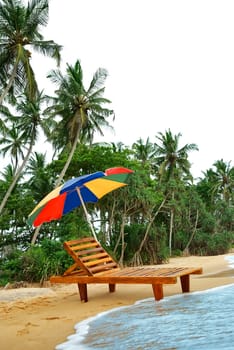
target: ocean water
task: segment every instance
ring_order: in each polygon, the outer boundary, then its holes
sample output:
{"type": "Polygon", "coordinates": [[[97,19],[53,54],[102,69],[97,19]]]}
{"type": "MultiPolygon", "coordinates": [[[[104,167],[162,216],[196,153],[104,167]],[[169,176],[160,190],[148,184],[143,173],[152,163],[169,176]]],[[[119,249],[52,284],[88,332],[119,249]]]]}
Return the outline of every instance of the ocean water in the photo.
{"type": "MultiPolygon", "coordinates": [[[[152,298],[140,301],[133,305],[117,308],[107,312],[101,313],[96,316],[79,323],[75,327],[76,333],[68,337],[67,342],[57,346],[56,350],[161,350],[229,350],[234,349],[234,283],[230,285],[216,288],[205,291],[186,294],[181,294],[165,298],[158,302],[152,298]]],[[[234,268],[234,256],[228,257],[230,266],[234,268]]]]}

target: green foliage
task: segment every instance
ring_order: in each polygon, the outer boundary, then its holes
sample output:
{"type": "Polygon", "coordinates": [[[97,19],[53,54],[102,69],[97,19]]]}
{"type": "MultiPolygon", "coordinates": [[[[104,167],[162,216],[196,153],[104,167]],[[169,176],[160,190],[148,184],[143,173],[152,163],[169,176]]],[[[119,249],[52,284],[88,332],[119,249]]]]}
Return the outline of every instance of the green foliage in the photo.
{"type": "Polygon", "coordinates": [[[0,97],[1,101],[7,93],[14,96],[26,90],[32,100],[37,90],[37,84],[34,72],[31,65],[31,60],[32,52],[34,51],[54,59],[59,63],[60,61],[60,51],[62,47],[51,40],[43,40],[43,36],[41,33],[42,27],[46,26],[48,22],[48,16],[49,8],[47,0],[28,1],[27,6],[23,0],[15,1],[0,1],[0,37],[1,45],[0,58],[1,66],[0,81],[4,88],[9,80],[11,84],[6,91],[2,91],[2,96],[0,97]]]}
{"type": "MultiPolygon", "coordinates": [[[[44,233],[43,231],[44,224],[41,231],[44,237],[48,237],[49,232],[53,232],[53,235],[49,238],[54,239],[58,239],[63,242],[69,240],[75,239],[86,236],[90,236],[90,228],[84,216],[84,212],[82,206],[65,215],[60,220],[58,225],[56,221],[46,224],[47,228],[48,228],[48,232],[44,233]]],[[[90,213],[91,211],[91,207],[93,207],[93,203],[90,206],[90,213]]],[[[86,206],[89,208],[89,205],[86,206]]]]}
{"type": "Polygon", "coordinates": [[[36,282],[42,283],[46,280],[52,275],[62,273],[66,268],[70,266],[71,260],[64,250],[60,242],[52,241],[46,239],[42,241],[40,246],[33,246],[29,247],[27,251],[24,252],[16,250],[10,254],[1,262],[0,267],[0,284],[8,282],[23,281],[31,283],[36,282]]]}
{"type": "Polygon", "coordinates": [[[17,275],[20,271],[21,266],[20,265],[20,260],[22,255],[22,251],[18,250],[13,250],[8,254],[6,258],[0,260],[0,286],[5,285],[9,282],[15,281],[17,275]]]}
{"type": "MultiPolygon", "coordinates": [[[[174,216],[172,242],[172,254],[179,255],[185,248],[195,228],[195,232],[189,247],[189,251],[194,254],[219,254],[228,250],[233,232],[233,207],[227,203],[218,199],[214,206],[206,206],[202,198],[209,198],[204,195],[207,187],[203,187],[203,197],[199,193],[196,186],[175,178],[166,183],[158,180],[157,174],[152,175],[153,168],[146,162],[138,161],[132,157],[132,151],[126,148],[119,150],[109,145],[88,147],[81,144],[76,151],[66,176],[70,177],[105,169],[114,166],[121,165],[133,169],[134,173],[129,180],[129,185],[107,195],[95,204],[87,203],[88,212],[93,220],[100,220],[100,232],[97,231],[98,237],[102,239],[102,244],[106,244],[112,255],[118,240],[123,217],[126,217],[124,243],[124,264],[131,263],[141,244],[148,226],[167,194],[166,201],[154,219],[146,240],[140,252],[140,260],[146,264],[157,264],[168,261],[169,253],[168,246],[171,209],[174,209],[174,216]],[[169,195],[170,191],[174,192],[173,198],[169,195]],[[197,213],[198,220],[196,225],[197,213]]],[[[44,241],[59,242],[91,235],[90,229],[81,207],[65,215],[58,221],[53,221],[42,226],[37,242],[38,247],[28,247],[34,229],[26,225],[27,216],[34,207],[40,195],[50,190],[55,179],[61,170],[66,160],[61,157],[59,161],[46,165],[42,156],[36,153],[30,161],[28,169],[30,177],[29,181],[22,180],[15,188],[0,219],[0,253],[5,261],[1,265],[1,280],[23,279],[29,281],[43,281],[51,274],[64,270],[64,261],[68,261],[65,252],[61,261],[59,255],[63,249],[60,244],[59,250],[50,258],[44,241]],[[24,252],[19,257],[11,256],[6,259],[5,250],[24,252]]],[[[119,243],[114,256],[118,261],[122,253],[122,243],[119,243]]],[[[4,180],[0,184],[4,188],[4,180]]]]}
{"type": "Polygon", "coordinates": [[[198,232],[194,238],[194,239],[191,245],[190,252],[191,254],[198,255],[216,255],[223,254],[227,253],[232,246],[234,242],[234,234],[229,232],[224,231],[226,232],[222,232],[213,234],[208,234],[204,232],[198,232]]]}
{"type": "MultiPolygon", "coordinates": [[[[128,159],[129,154],[131,153],[130,150],[117,151],[110,146],[106,146],[94,145],[91,147],[83,144],[79,144],[73,156],[72,160],[66,173],[66,180],[73,176],[77,177],[78,176],[98,171],[104,171],[109,168],[116,166],[123,166],[131,168],[133,162],[128,159]]],[[[60,154],[60,155],[58,160],[53,161],[50,165],[52,172],[57,173],[61,171],[65,164],[69,153],[64,152],[60,154]]]]}
{"type": "Polygon", "coordinates": [[[199,150],[196,144],[179,145],[181,134],[173,135],[170,129],[163,133],[159,132],[154,143],[147,138],[145,143],[141,138],[129,148],[121,143],[116,144],[91,144],[97,132],[104,136],[102,131],[104,127],[111,127],[107,117],[114,117],[114,111],[103,107],[110,103],[104,96],[107,73],[106,69],[98,69],[95,73],[89,88],[85,89],[83,82],[83,72],[79,59],[73,66],[67,64],[66,76],[59,70],[52,70],[49,76],[57,87],[53,98],[39,92],[33,70],[30,64],[31,53],[35,50],[55,59],[59,64],[61,46],[50,40],[43,40],[39,28],[47,25],[49,8],[47,0],[29,1],[26,6],[22,0],[15,1],[1,1],[0,6],[0,36],[3,40],[0,56],[1,67],[0,78],[1,91],[0,102],[1,155],[9,155],[10,163],[1,173],[0,186],[0,206],[4,203],[0,218],[0,280],[2,284],[12,281],[42,282],[52,274],[60,273],[72,262],[62,247],[62,242],[80,237],[90,236],[91,232],[81,207],[57,220],[42,225],[36,246],[29,246],[34,230],[27,225],[27,217],[36,204],[53,188],[62,170],[69,164],[64,179],[74,177],[117,166],[129,167],[135,171],[127,187],[115,191],[94,204],[86,204],[92,219],[100,220],[99,236],[110,252],[114,251],[117,258],[124,255],[124,263],[130,263],[137,252],[142,263],[153,264],[167,261],[172,248],[174,254],[178,255],[187,247],[192,254],[208,255],[226,253],[233,243],[234,227],[234,168],[222,159],[215,162],[212,168],[203,173],[203,177],[195,186],[190,171],[189,152],[199,150]],[[15,174],[22,159],[26,161],[39,136],[39,127],[53,147],[56,157],[47,165],[45,156],[35,152],[28,160],[27,165],[17,179],[15,174]],[[1,103],[6,97],[9,104],[14,101],[14,113],[1,103]],[[5,205],[3,196],[11,187],[14,180],[15,184],[5,205]],[[125,225],[124,242],[119,241],[119,234],[125,225]],[[44,102],[48,103],[42,113],[44,102]],[[10,90],[5,88],[11,82],[10,90]],[[69,156],[74,152],[71,162],[69,156]]]}
{"type": "MultiPolygon", "coordinates": [[[[133,257],[134,254],[139,248],[141,241],[143,238],[145,230],[145,225],[141,224],[133,224],[130,226],[125,226],[125,242],[126,246],[125,253],[125,260],[126,262],[130,262],[133,257]]],[[[120,250],[119,253],[120,255],[120,250]]]]}
{"type": "Polygon", "coordinates": [[[170,254],[168,243],[166,228],[167,227],[163,224],[159,225],[154,225],[152,234],[150,235],[151,239],[154,243],[153,247],[154,247],[156,259],[157,260],[153,263],[160,264],[164,263],[168,262],[168,261],[170,254]]]}
{"type": "MultiPolygon", "coordinates": [[[[160,264],[165,263],[168,259],[169,255],[169,251],[165,237],[164,231],[163,227],[157,229],[154,227],[151,231],[150,235],[147,238],[143,247],[140,253],[142,263],[151,265],[156,264],[160,264]]],[[[138,251],[142,241],[145,235],[146,230],[146,226],[143,224],[133,224],[133,225],[125,227],[125,242],[126,246],[125,253],[125,259],[126,263],[131,263],[135,253],[138,251]]],[[[120,250],[119,248],[118,254],[120,254],[120,250]]]]}

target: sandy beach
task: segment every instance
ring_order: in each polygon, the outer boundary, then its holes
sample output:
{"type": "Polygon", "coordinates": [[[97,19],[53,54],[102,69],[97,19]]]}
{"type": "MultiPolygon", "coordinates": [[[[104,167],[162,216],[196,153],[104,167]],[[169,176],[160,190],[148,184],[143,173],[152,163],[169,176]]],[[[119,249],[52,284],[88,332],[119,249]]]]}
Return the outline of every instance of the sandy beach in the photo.
{"type": "MultiPolygon", "coordinates": [[[[151,285],[117,285],[115,293],[109,293],[107,285],[88,285],[89,297],[89,303],[83,303],[80,302],[76,285],[51,285],[47,283],[46,287],[40,288],[31,285],[30,288],[23,288],[0,290],[0,328],[1,350],[29,350],[33,349],[42,350],[54,350],[55,346],[66,341],[67,337],[74,333],[74,325],[80,321],[104,311],[120,306],[133,304],[135,301],[153,297],[151,285]]],[[[184,266],[203,267],[203,275],[191,275],[191,292],[196,291],[209,289],[215,287],[234,283],[234,270],[230,268],[226,257],[233,254],[204,257],[199,257],[191,256],[187,257],[171,258],[169,263],[164,266],[184,266]]],[[[176,294],[181,293],[181,287],[179,282],[175,285],[164,285],[164,297],[176,294]]]]}

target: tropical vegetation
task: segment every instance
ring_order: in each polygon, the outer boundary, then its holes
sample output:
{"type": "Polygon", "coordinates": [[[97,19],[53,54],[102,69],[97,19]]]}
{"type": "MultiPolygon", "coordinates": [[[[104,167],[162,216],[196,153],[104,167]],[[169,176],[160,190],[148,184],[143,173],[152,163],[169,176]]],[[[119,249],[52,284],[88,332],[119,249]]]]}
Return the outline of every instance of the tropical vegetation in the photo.
{"type": "Polygon", "coordinates": [[[181,145],[181,133],[175,134],[169,129],[164,132],[155,131],[155,139],[138,139],[131,145],[108,143],[94,143],[96,132],[105,135],[104,128],[113,128],[114,110],[105,107],[112,103],[105,95],[105,83],[108,73],[106,69],[98,68],[94,74],[89,86],[85,88],[82,66],[78,58],[73,65],[68,62],[64,73],[62,69],[55,69],[48,74],[48,78],[54,84],[55,90],[52,97],[37,89],[37,78],[30,65],[31,53],[25,49],[28,45],[44,54],[49,54],[59,61],[61,46],[51,41],[44,41],[38,27],[47,24],[49,6],[47,0],[30,0],[26,6],[22,0],[0,0],[0,60],[2,69],[0,75],[0,154],[7,164],[2,169],[0,175],[0,285],[13,281],[44,282],[51,274],[63,272],[70,263],[70,259],[61,247],[65,240],[92,235],[82,208],[77,208],[59,220],[43,224],[38,230],[28,224],[27,218],[38,202],[59,184],[71,178],[116,166],[123,166],[134,170],[127,186],[110,193],[94,204],[87,204],[87,208],[98,238],[111,254],[123,265],[158,264],[166,262],[171,255],[213,255],[226,253],[233,247],[234,238],[234,168],[229,160],[216,160],[211,168],[205,169],[200,179],[194,179],[191,172],[190,153],[198,151],[198,145],[191,143],[181,145]],[[43,134],[53,151],[50,158],[35,149],[43,134]]]}

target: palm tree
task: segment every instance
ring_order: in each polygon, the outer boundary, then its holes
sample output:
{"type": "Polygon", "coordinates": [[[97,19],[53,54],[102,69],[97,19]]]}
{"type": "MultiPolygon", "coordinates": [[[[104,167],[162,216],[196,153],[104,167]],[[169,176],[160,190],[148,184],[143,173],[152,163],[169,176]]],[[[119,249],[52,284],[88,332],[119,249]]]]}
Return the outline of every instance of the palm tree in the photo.
{"type": "Polygon", "coordinates": [[[12,180],[14,176],[14,170],[11,164],[8,164],[0,173],[2,177],[2,179],[0,181],[1,182],[7,185],[8,183],[12,182],[12,180]]]}
{"type": "MultiPolygon", "coordinates": [[[[26,153],[21,153],[24,151],[18,149],[13,153],[21,154],[23,160],[21,164],[17,169],[14,176],[13,180],[0,205],[0,215],[8,199],[23,170],[27,162],[32,151],[34,145],[39,135],[39,131],[42,130],[48,136],[50,128],[50,125],[54,122],[44,118],[40,115],[40,111],[45,99],[45,97],[41,91],[33,101],[29,100],[27,95],[22,95],[19,99],[17,104],[15,107],[17,112],[19,112],[19,115],[12,115],[9,110],[5,109],[5,117],[12,121],[14,126],[19,130],[20,134],[21,141],[24,140],[24,143],[22,143],[22,147],[26,148],[26,153]]],[[[12,153],[11,148],[8,148],[7,150],[12,153]]],[[[3,149],[6,153],[6,149],[7,148],[3,148],[3,149]]],[[[1,110],[2,115],[4,110],[1,110]]]]}
{"type": "Polygon", "coordinates": [[[155,143],[156,151],[156,155],[155,159],[156,163],[160,165],[159,174],[161,179],[165,177],[166,181],[168,181],[172,178],[178,173],[177,175],[181,176],[185,175],[191,178],[190,169],[191,165],[188,160],[188,153],[191,151],[198,150],[197,144],[185,144],[183,147],[179,148],[179,140],[182,135],[181,133],[174,135],[172,134],[170,129],[164,133],[159,132],[157,138],[161,144],[155,143]]]}
{"type": "Polygon", "coordinates": [[[147,162],[149,160],[153,158],[154,154],[154,147],[152,143],[150,141],[148,136],[145,143],[144,142],[142,138],[138,139],[135,143],[133,143],[132,147],[135,152],[137,159],[139,159],[143,164],[147,162]]]}
{"type": "MultiPolygon", "coordinates": [[[[173,135],[169,129],[165,134],[160,132],[156,137],[160,142],[160,144],[156,143],[155,142],[156,154],[155,160],[157,165],[159,165],[159,173],[160,181],[164,180],[167,185],[170,180],[176,180],[180,179],[184,175],[191,179],[193,178],[190,172],[190,168],[191,166],[188,160],[188,152],[195,150],[199,150],[196,144],[187,144],[180,148],[179,147],[179,139],[182,135],[181,134],[173,135]]],[[[171,207],[170,214],[170,220],[169,243],[169,250],[171,256],[172,240],[172,235],[174,223],[174,206],[171,207]]],[[[173,203],[175,194],[173,185],[171,197],[173,203]]]]}
{"type": "Polygon", "coordinates": [[[19,161],[21,159],[25,156],[23,150],[27,148],[24,144],[25,140],[24,136],[24,132],[23,130],[19,130],[15,124],[16,123],[12,123],[9,128],[5,127],[5,133],[4,131],[3,136],[0,140],[0,148],[2,144],[3,145],[5,145],[0,149],[0,153],[5,157],[9,152],[10,156],[11,162],[13,168],[13,174],[15,174],[18,167],[19,161]]]}
{"type": "Polygon", "coordinates": [[[126,146],[121,142],[117,142],[117,143],[112,142],[109,144],[108,145],[109,148],[111,145],[112,150],[114,153],[119,152],[124,152],[122,151],[126,150],[126,146]]]}
{"type": "Polygon", "coordinates": [[[0,105],[10,90],[14,95],[26,91],[29,97],[32,98],[37,90],[37,85],[34,73],[30,63],[31,57],[31,49],[42,54],[56,59],[58,65],[60,61],[60,52],[62,47],[51,40],[45,41],[39,30],[42,26],[46,26],[48,22],[48,13],[49,9],[48,0],[32,0],[25,6],[22,0],[2,0],[0,3],[0,65],[1,69],[0,78],[0,90],[1,88],[0,105]]]}
{"type": "Polygon", "coordinates": [[[230,166],[232,165],[230,161],[226,163],[222,159],[217,161],[213,164],[216,168],[213,172],[213,180],[212,193],[217,194],[215,195],[220,194],[223,200],[228,204],[230,204],[230,199],[231,199],[233,195],[234,183],[234,168],[230,166]]]}
{"type": "Polygon", "coordinates": [[[60,175],[56,182],[56,186],[60,184],[72,159],[78,143],[83,139],[88,140],[92,143],[95,131],[103,135],[102,127],[111,127],[106,119],[110,116],[114,116],[113,110],[103,108],[104,104],[110,103],[109,100],[103,97],[105,90],[104,84],[107,77],[107,71],[100,68],[96,71],[87,90],[85,89],[83,81],[83,71],[78,59],[73,67],[67,64],[66,74],[64,77],[60,70],[54,70],[48,75],[52,82],[58,85],[57,95],[53,100],[53,105],[48,108],[47,112],[49,116],[54,117],[59,116],[60,118],[51,136],[52,143],[57,151],[68,151],[68,158],[60,175]]]}
{"type": "MultiPolygon", "coordinates": [[[[108,74],[105,69],[99,68],[94,74],[88,89],[85,89],[83,81],[83,71],[79,60],[77,60],[73,66],[67,64],[66,74],[64,77],[60,70],[52,70],[48,76],[52,82],[59,86],[55,92],[57,96],[53,98],[47,98],[53,100],[53,105],[49,107],[46,112],[52,118],[60,117],[60,121],[58,121],[57,125],[51,134],[50,140],[56,151],[61,150],[68,153],[67,160],[55,184],[55,188],[61,183],[72,159],[78,143],[84,140],[92,143],[94,135],[96,131],[103,135],[102,127],[111,127],[106,118],[110,116],[114,116],[113,110],[103,108],[104,104],[110,103],[110,100],[103,97],[105,90],[104,84],[108,74]]],[[[34,244],[42,226],[38,226],[34,233],[31,243],[34,244]]]]}
{"type": "Polygon", "coordinates": [[[46,166],[46,155],[41,153],[35,152],[34,152],[32,156],[29,159],[26,168],[27,175],[30,177],[28,181],[28,185],[30,189],[33,194],[36,201],[39,201],[50,192],[53,188],[53,180],[52,176],[46,166]]]}

